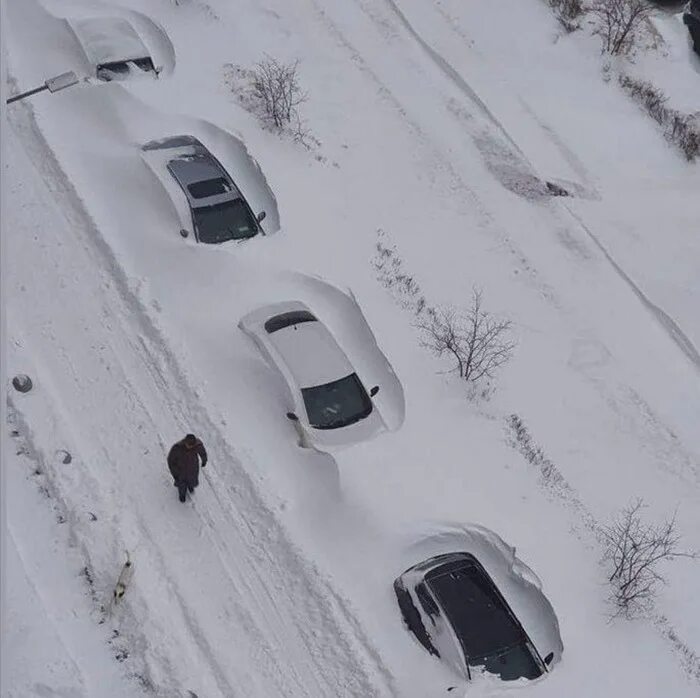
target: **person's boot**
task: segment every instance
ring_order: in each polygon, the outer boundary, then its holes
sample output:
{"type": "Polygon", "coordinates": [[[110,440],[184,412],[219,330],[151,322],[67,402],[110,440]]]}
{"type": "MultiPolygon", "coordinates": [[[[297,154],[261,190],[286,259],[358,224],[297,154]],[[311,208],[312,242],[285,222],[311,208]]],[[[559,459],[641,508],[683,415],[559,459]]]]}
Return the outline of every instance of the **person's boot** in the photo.
{"type": "Polygon", "coordinates": [[[184,503],[186,501],[187,491],[187,486],[186,484],[182,484],[178,486],[179,496],[179,500],[184,503]]]}

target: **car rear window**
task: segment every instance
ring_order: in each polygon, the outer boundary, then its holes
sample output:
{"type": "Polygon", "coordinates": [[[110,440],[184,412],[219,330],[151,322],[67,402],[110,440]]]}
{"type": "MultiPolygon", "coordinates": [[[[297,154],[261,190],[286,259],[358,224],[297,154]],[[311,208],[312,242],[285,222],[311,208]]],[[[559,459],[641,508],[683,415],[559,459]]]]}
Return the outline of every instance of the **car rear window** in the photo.
{"type": "Polygon", "coordinates": [[[194,199],[199,199],[230,192],[231,188],[227,181],[223,177],[219,177],[188,184],[187,187],[189,192],[194,199]]]}
{"type": "Polygon", "coordinates": [[[317,319],[308,311],[298,310],[280,314],[269,319],[264,325],[266,331],[270,334],[290,326],[306,322],[316,321],[317,319]]]}

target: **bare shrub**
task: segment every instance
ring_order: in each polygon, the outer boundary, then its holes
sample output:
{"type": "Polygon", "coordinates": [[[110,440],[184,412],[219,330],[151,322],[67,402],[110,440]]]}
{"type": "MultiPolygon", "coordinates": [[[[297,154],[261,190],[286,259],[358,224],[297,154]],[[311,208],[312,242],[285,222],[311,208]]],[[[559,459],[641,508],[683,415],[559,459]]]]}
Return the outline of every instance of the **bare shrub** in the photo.
{"type": "Polygon", "coordinates": [[[582,0],[548,0],[548,4],[553,10],[559,22],[567,31],[571,32],[580,28],[579,19],[584,15],[585,11],[582,0]]]}
{"type": "Polygon", "coordinates": [[[594,0],[590,10],[595,19],[596,26],[594,33],[601,37],[602,43],[602,52],[614,55],[627,55],[635,45],[642,26],[648,19],[652,9],[647,0],[594,0]]]}
{"type": "Polygon", "coordinates": [[[529,431],[520,416],[512,413],[508,418],[507,422],[513,437],[513,444],[521,453],[530,464],[538,468],[545,483],[552,486],[569,488],[561,474],[554,464],[545,454],[541,447],[535,443],[529,431]]]}
{"type": "Polygon", "coordinates": [[[644,106],[650,115],[660,124],[665,123],[667,107],[666,107],[667,97],[662,91],[649,82],[638,80],[627,75],[621,75],[619,78],[620,85],[637,101],[644,106]]]}
{"type": "Polygon", "coordinates": [[[663,92],[651,83],[633,78],[627,75],[620,75],[619,82],[623,89],[642,105],[657,123],[663,126],[666,138],[680,148],[688,161],[694,161],[700,154],[700,124],[695,116],[688,114],[684,114],[667,106],[667,98],[663,92]]]}
{"type": "Polygon", "coordinates": [[[424,334],[423,345],[439,356],[448,355],[455,361],[454,370],[466,381],[475,383],[485,378],[492,378],[496,370],[510,359],[516,344],[508,338],[512,325],[511,321],[495,318],[482,308],[482,292],[474,288],[471,308],[464,314],[450,308],[435,309],[431,308],[427,310],[425,319],[421,320],[417,325],[424,334]]]}
{"type": "Polygon", "coordinates": [[[693,116],[672,110],[670,121],[667,132],[669,139],[680,147],[688,161],[694,161],[700,154],[700,126],[697,121],[693,116]]]}
{"type": "Polygon", "coordinates": [[[640,515],[645,506],[642,499],[637,499],[620,513],[615,521],[601,530],[605,548],[603,560],[614,568],[608,580],[612,584],[611,601],[616,609],[614,615],[631,618],[649,610],[653,602],[659,585],[666,581],[657,569],[660,563],[682,557],[697,557],[696,553],[682,551],[678,549],[680,537],[677,533],[675,516],[657,525],[645,523],[640,515]]]}
{"type": "Polygon", "coordinates": [[[420,316],[430,310],[418,282],[404,270],[403,261],[399,255],[395,245],[389,246],[386,234],[382,229],[377,230],[379,238],[375,246],[376,252],[372,263],[377,273],[377,278],[384,287],[391,291],[397,301],[404,309],[411,310],[416,316],[420,316]]]}
{"type": "Polygon", "coordinates": [[[267,55],[264,60],[258,62],[252,72],[251,83],[253,94],[257,99],[270,126],[279,131],[299,121],[297,107],[307,99],[307,95],[301,90],[297,76],[298,60],[288,64],[284,64],[267,55]]]}

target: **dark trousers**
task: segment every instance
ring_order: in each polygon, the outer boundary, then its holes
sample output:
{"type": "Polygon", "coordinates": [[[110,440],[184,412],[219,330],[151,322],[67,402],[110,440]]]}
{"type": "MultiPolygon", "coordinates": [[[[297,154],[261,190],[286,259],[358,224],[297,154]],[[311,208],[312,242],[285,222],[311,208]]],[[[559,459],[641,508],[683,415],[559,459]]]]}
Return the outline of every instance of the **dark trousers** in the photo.
{"type": "Polygon", "coordinates": [[[175,481],[174,485],[178,488],[179,498],[180,502],[186,502],[186,497],[188,490],[191,494],[197,485],[196,483],[176,482],[175,481]]]}

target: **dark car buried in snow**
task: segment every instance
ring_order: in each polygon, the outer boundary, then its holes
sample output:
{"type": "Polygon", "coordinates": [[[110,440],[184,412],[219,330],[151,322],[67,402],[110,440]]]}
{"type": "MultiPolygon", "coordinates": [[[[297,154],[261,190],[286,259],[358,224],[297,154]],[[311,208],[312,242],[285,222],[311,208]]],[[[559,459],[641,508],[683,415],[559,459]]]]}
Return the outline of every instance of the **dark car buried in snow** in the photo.
{"type": "Polygon", "coordinates": [[[261,223],[267,214],[263,211],[255,214],[246,199],[229,174],[216,157],[195,137],[188,135],[179,135],[145,143],[141,149],[144,160],[158,176],[173,201],[181,219],[181,234],[186,238],[193,229],[196,240],[202,243],[215,244],[233,240],[239,241],[246,240],[264,232],[261,223]]]}
{"type": "Polygon", "coordinates": [[[437,555],[411,567],[395,580],[394,589],[404,622],[427,651],[441,659],[466,680],[472,679],[474,672],[481,671],[496,675],[503,680],[536,679],[547,673],[560,658],[563,650],[557,619],[551,606],[540,590],[537,578],[507,547],[494,548],[487,535],[482,546],[477,540],[473,552],[456,552],[437,555]]]}
{"type": "Polygon", "coordinates": [[[683,21],[687,26],[692,38],[694,50],[700,56],[700,0],[691,0],[687,7],[683,17],[683,21]]]}

